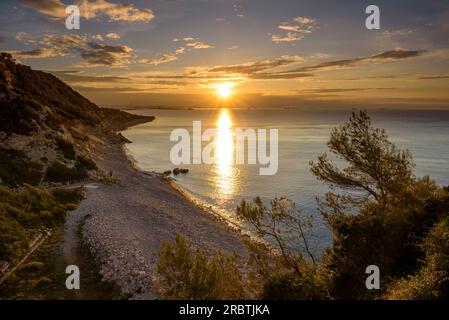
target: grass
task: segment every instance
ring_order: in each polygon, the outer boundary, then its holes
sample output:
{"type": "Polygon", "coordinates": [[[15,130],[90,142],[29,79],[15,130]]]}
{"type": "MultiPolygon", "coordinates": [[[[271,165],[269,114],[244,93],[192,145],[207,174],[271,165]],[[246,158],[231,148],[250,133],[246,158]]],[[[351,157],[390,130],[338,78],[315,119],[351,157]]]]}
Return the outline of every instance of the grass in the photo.
{"type": "Polygon", "coordinates": [[[118,181],[118,179],[114,176],[106,176],[108,177],[104,177],[99,180],[102,184],[109,185],[113,185],[117,183],[118,181]]]}
{"type": "MultiPolygon", "coordinates": [[[[62,223],[55,226],[52,230],[52,234],[4,284],[0,288],[0,300],[4,299],[8,300],[21,299],[33,300],[90,299],[122,299],[127,297],[121,297],[119,288],[114,283],[102,282],[99,265],[87,246],[80,240],[74,251],[74,259],[81,272],[81,290],[68,290],[65,286],[65,281],[68,275],[64,273],[68,263],[66,259],[68,257],[61,256],[61,243],[64,233],[64,228],[62,223]]],[[[82,195],[82,188],[71,190],[57,189],[52,191],[54,197],[61,204],[68,205],[81,199],[82,195]]],[[[78,236],[81,240],[81,229],[84,221],[79,225],[78,236]]]]}

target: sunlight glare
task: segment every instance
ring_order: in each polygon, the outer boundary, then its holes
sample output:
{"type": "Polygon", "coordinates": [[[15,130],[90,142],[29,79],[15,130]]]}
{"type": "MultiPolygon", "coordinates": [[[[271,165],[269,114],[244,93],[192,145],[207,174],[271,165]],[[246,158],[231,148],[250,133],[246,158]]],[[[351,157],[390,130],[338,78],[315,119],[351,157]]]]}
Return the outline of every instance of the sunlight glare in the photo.
{"type": "Polygon", "coordinates": [[[232,85],[229,83],[225,83],[217,85],[216,90],[217,88],[217,93],[222,99],[226,99],[230,97],[232,93],[232,85]]]}
{"type": "Polygon", "coordinates": [[[215,183],[220,193],[225,196],[229,196],[232,195],[234,188],[233,166],[234,148],[234,143],[232,129],[232,122],[231,117],[227,109],[222,109],[216,123],[218,132],[218,134],[215,148],[216,152],[216,172],[215,183]]]}

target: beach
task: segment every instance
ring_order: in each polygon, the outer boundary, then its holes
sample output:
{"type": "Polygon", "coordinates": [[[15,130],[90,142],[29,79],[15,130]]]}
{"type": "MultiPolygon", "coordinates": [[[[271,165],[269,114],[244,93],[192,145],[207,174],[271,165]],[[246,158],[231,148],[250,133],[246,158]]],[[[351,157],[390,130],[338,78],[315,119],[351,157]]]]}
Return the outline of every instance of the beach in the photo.
{"type": "Polygon", "coordinates": [[[122,144],[110,143],[106,146],[102,157],[97,162],[104,172],[112,172],[117,179],[116,183],[111,185],[99,184],[86,185],[87,195],[78,209],[70,213],[67,223],[76,224],[83,222],[82,239],[88,246],[100,265],[100,272],[104,281],[110,281],[119,285],[124,295],[137,299],[151,299],[159,297],[154,284],[156,278],[155,269],[158,260],[156,254],[161,248],[161,240],[170,241],[178,234],[183,235],[193,247],[210,252],[217,250],[226,253],[236,252],[245,256],[244,238],[236,231],[228,227],[225,222],[205,211],[183,196],[179,191],[172,187],[170,181],[158,174],[139,171],[126,155],[122,144]]]}

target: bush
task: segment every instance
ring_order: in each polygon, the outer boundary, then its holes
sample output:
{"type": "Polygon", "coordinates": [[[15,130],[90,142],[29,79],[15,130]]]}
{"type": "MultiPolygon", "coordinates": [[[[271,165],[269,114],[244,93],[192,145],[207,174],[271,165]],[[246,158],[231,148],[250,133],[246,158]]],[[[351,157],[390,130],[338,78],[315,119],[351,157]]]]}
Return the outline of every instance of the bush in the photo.
{"type": "Polygon", "coordinates": [[[51,192],[54,197],[58,203],[67,205],[74,204],[78,204],[84,197],[84,189],[82,188],[70,189],[65,189],[59,188],[57,189],[53,189],[51,192]]]}
{"type": "Polygon", "coordinates": [[[86,169],[78,162],[71,168],[67,167],[67,166],[60,162],[56,161],[52,165],[48,167],[45,178],[45,181],[64,182],[72,182],[79,181],[88,177],[86,169]]]}
{"type": "Polygon", "coordinates": [[[25,233],[25,229],[15,220],[7,215],[7,214],[3,209],[3,205],[0,205],[0,260],[11,261],[16,259],[22,255],[25,251],[27,246],[28,239],[25,233]]]}
{"type": "Polygon", "coordinates": [[[261,298],[264,300],[301,300],[324,299],[326,298],[326,294],[321,283],[313,273],[304,273],[300,275],[292,271],[291,273],[277,274],[266,280],[264,284],[261,298]]]}
{"type": "Polygon", "coordinates": [[[157,271],[161,278],[159,282],[159,286],[163,293],[163,297],[167,299],[243,299],[248,297],[244,285],[244,278],[242,273],[238,267],[238,259],[236,255],[229,256],[225,256],[217,252],[210,257],[200,250],[192,250],[187,244],[185,239],[177,234],[174,244],[163,242],[163,249],[158,253],[159,263],[157,267],[157,271]]]}
{"type": "Polygon", "coordinates": [[[44,228],[52,227],[63,222],[65,217],[66,210],[81,200],[82,192],[80,189],[68,190],[55,190],[52,192],[25,184],[23,190],[19,191],[14,191],[4,186],[0,186],[0,260],[12,261],[18,258],[27,250],[29,239],[28,234],[35,233],[29,231],[44,228]]]}
{"type": "Polygon", "coordinates": [[[26,183],[33,185],[39,184],[42,174],[42,165],[36,162],[31,161],[22,151],[11,149],[4,149],[0,148],[0,177],[3,183],[9,186],[16,187],[26,183]]]}
{"type": "Polygon", "coordinates": [[[422,244],[425,255],[421,269],[413,275],[394,281],[385,296],[390,299],[417,299],[421,300],[426,299],[445,299],[449,298],[449,217],[434,226],[422,244]]]}
{"type": "Polygon", "coordinates": [[[89,159],[86,158],[82,156],[78,156],[77,159],[77,160],[80,164],[80,165],[88,170],[97,170],[97,166],[95,162],[93,160],[89,159]]]}

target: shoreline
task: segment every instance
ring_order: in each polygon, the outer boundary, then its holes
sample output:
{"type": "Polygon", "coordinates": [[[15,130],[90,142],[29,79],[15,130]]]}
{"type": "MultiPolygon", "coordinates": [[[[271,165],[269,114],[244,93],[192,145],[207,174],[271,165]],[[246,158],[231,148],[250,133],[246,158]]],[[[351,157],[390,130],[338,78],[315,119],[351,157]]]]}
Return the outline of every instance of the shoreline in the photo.
{"type": "Polygon", "coordinates": [[[117,179],[117,183],[112,185],[100,185],[96,188],[89,188],[86,197],[81,203],[79,208],[70,214],[87,216],[79,240],[86,243],[94,257],[98,259],[102,280],[116,283],[121,289],[122,295],[137,299],[157,299],[158,291],[156,287],[157,277],[155,270],[158,260],[156,254],[162,247],[161,240],[172,241],[177,233],[183,235],[192,246],[210,253],[217,250],[229,254],[236,252],[243,257],[247,256],[245,236],[241,231],[231,227],[224,219],[200,206],[170,180],[160,174],[142,171],[133,157],[126,152],[125,143],[106,142],[102,156],[98,160],[100,168],[106,172],[112,172],[117,179]]]}
{"type": "Polygon", "coordinates": [[[148,175],[155,175],[167,181],[173,189],[180,193],[185,199],[202,210],[208,213],[212,216],[216,218],[221,222],[225,223],[232,231],[240,233],[243,237],[256,238],[251,232],[238,225],[238,223],[227,218],[222,214],[221,210],[213,205],[194,196],[173,178],[169,176],[165,176],[160,172],[143,170],[138,164],[138,160],[126,149],[126,142],[123,146],[123,151],[131,165],[136,170],[148,175]]]}
{"type": "Polygon", "coordinates": [[[262,241],[258,237],[251,233],[249,230],[245,229],[232,220],[227,218],[221,213],[220,209],[207,202],[202,200],[197,197],[193,196],[190,192],[180,185],[176,180],[169,176],[165,176],[160,172],[143,170],[139,165],[137,159],[127,150],[126,146],[127,142],[122,145],[122,151],[132,167],[137,171],[150,176],[155,175],[163,179],[175,190],[183,197],[189,202],[193,205],[207,213],[220,222],[226,224],[230,232],[236,232],[242,236],[244,241],[249,239],[258,241],[262,241]]]}

